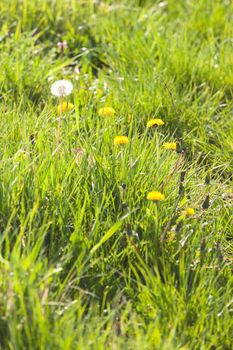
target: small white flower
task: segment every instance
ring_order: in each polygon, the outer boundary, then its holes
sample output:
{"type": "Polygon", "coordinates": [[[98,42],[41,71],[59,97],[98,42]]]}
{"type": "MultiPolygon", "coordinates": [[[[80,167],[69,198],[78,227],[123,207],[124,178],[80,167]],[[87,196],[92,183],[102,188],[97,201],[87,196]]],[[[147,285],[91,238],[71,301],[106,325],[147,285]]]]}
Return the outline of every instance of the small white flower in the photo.
{"type": "Polygon", "coordinates": [[[73,89],[73,85],[70,81],[66,80],[59,80],[55,82],[54,82],[51,87],[51,93],[55,96],[60,97],[64,97],[70,95],[73,89]]]}

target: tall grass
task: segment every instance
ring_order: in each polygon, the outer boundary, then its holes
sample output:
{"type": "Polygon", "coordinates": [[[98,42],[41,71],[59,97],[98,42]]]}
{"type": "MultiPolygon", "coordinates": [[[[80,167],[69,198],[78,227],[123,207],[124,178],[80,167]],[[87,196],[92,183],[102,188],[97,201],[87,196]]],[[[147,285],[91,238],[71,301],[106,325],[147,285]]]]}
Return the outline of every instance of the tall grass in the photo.
{"type": "Polygon", "coordinates": [[[232,226],[233,196],[232,187],[233,123],[232,84],[233,80],[232,31],[233,6],[229,0],[149,1],[90,1],[10,0],[0,2],[0,129],[0,343],[1,349],[131,349],[196,350],[231,349],[233,340],[232,303],[232,226]],[[57,149],[57,100],[49,93],[52,82],[61,78],[71,80],[75,87],[69,99],[76,108],[62,117],[60,143],[57,149]],[[156,204],[145,199],[152,189],[164,193],[166,200],[156,204]],[[115,109],[116,115],[108,118],[99,115],[98,110],[107,105],[115,109]],[[165,124],[155,129],[145,129],[150,118],[161,118],[165,124]],[[127,135],[130,142],[123,146],[113,145],[115,135],[127,135]],[[163,142],[179,142],[178,152],[164,149],[163,142]],[[56,42],[67,40],[68,48],[60,53],[56,42]],[[195,209],[195,215],[188,217],[183,214],[187,206],[195,209]]]}

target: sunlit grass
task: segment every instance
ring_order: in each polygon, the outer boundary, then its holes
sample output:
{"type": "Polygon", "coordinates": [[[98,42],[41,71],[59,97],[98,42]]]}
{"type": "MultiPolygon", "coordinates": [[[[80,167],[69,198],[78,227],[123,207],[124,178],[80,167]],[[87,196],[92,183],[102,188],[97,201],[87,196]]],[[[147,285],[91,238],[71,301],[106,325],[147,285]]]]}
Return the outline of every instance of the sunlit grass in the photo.
{"type": "Polygon", "coordinates": [[[51,1],[47,0],[25,1],[13,0],[0,3],[0,114],[0,174],[0,349],[149,349],[177,350],[231,349],[233,329],[232,314],[232,210],[233,206],[232,173],[233,138],[232,69],[232,4],[229,0],[167,1],[51,1]],[[68,96],[56,97],[50,93],[53,82],[64,79],[73,83],[73,91],[68,96]],[[68,47],[60,48],[66,40],[68,47]]]}

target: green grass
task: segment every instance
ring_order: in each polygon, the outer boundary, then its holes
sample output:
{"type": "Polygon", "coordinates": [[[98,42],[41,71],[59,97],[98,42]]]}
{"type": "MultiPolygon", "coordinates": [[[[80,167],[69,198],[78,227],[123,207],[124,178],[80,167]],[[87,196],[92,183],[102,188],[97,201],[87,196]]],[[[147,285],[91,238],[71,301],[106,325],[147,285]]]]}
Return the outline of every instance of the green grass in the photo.
{"type": "Polygon", "coordinates": [[[233,160],[233,81],[232,28],[233,6],[230,0],[111,1],[43,0],[8,0],[0,2],[0,175],[0,349],[65,350],[72,349],[225,350],[232,349],[233,335],[233,220],[233,160]],[[61,128],[60,147],[57,151],[57,99],[50,94],[51,82],[65,78],[73,82],[74,89],[69,99],[76,109],[63,117],[61,128]],[[151,190],[162,191],[167,199],[156,205],[145,198],[151,190]],[[162,118],[166,124],[148,132],[145,125],[149,118],[162,118]],[[181,141],[182,153],[163,149],[163,142],[181,141]],[[128,135],[130,143],[119,148],[112,143],[115,135],[128,135]],[[98,114],[98,109],[108,105],[117,111],[114,117],[106,118],[98,114]],[[63,54],[59,53],[56,43],[65,39],[69,47],[63,54]],[[188,207],[195,208],[195,215],[185,219],[181,213],[188,207]],[[77,161],[76,148],[86,149],[84,156],[77,161]],[[75,73],[75,66],[79,66],[80,74],[75,73]]]}

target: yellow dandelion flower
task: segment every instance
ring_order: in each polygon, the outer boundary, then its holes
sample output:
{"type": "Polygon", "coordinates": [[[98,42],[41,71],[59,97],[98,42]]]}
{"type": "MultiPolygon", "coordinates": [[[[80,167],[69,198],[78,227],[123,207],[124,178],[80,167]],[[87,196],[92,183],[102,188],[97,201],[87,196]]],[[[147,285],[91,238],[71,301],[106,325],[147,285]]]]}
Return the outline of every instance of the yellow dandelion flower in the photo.
{"type": "Polygon", "coordinates": [[[169,143],[164,143],[163,146],[165,149],[172,150],[176,150],[177,146],[176,142],[167,142],[169,143]]]}
{"type": "Polygon", "coordinates": [[[116,112],[113,108],[109,107],[104,107],[100,109],[99,110],[98,112],[100,116],[109,117],[110,117],[114,116],[116,112]]]}
{"type": "Polygon", "coordinates": [[[164,125],[164,124],[163,120],[159,119],[150,119],[147,123],[147,128],[150,128],[156,126],[156,127],[159,126],[164,125]]]}
{"type": "Polygon", "coordinates": [[[128,144],[129,142],[129,138],[126,136],[116,136],[114,139],[114,144],[117,145],[121,145],[128,144]]]}
{"type": "Polygon", "coordinates": [[[161,193],[157,191],[151,191],[153,192],[149,192],[147,196],[147,200],[154,201],[161,201],[165,200],[165,196],[161,193]]]}
{"type": "Polygon", "coordinates": [[[192,216],[195,214],[195,210],[192,208],[189,207],[187,208],[183,211],[183,215],[187,216],[185,217],[192,216]]]}
{"type": "Polygon", "coordinates": [[[72,103],[66,102],[61,102],[57,107],[58,114],[59,113],[63,113],[68,112],[74,109],[74,105],[72,103]]]}

